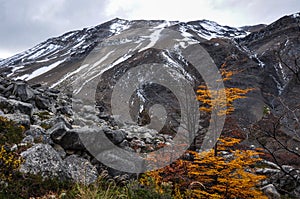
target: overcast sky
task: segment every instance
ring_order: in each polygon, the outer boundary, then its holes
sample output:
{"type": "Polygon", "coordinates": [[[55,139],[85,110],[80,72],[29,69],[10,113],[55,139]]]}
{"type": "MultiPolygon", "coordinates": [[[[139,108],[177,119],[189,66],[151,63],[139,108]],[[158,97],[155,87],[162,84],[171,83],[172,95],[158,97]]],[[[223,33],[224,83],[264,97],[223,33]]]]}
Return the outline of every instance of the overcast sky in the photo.
{"type": "Polygon", "coordinates": [[[262,23],[268,24],[287,14],[295,13],[300,11],[300,4],[299,0],[0,0],[0,58],[5,58],[25,50],[51,37],[60,35],[68,31],[96,25],[112,19],[116,17],[127,19],[158,19],[188,21],[204,19],[215,21],[223,25],[228,25],[237,27],[245,25],[250,25],[262,23]]]}

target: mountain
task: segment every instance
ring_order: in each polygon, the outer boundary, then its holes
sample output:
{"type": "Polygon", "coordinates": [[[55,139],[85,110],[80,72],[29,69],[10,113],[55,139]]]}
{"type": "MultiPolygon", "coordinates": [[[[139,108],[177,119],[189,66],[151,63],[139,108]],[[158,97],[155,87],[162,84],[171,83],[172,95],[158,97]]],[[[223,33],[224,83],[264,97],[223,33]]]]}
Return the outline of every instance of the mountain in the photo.
{"type": "MultiPolygon", "coordinates": [[[[297,169],[300,165],[298,148],[300,141],[299,105],[300,93],[300,13],[283,17],[268,25],[245,26],[238,28],[223,26],[208,20],[185,22],[157,20],[137,20],[131,21],[117,18],[97,26],[69,32],[57,37],[49,39],[24,52],[0,61],[0,71],[2,76],[0,84],[1,96],[0,103],[1,115],[6,115],[15,120],[24,122],[31,132],[46,126],[48,130],[44,132],[48,144],[59,145],[64,157],[77,153],[92,159],[78,137],[81,132],[93,135],[96,131],[103,132],[121,148],[132,149],[145,152],[149,149],[154,150],[155,146],[176,142],[177,133],[186,130],[193,133],[192,138],[196,137],[195,147],[204,151],[211,141],[210,130],[214,128],[228,135],[244,139],[243,146],[247,148],[253,145],[263,147],[268,154],[264,159],[274,161],[277,166],[268,162],[272,169],[267,168],[260,171],[271,175],[267,182],[275,185],[281,194],[291,192],[293,196],[299,196],[299,183],[292,187],[284,186],[300,175],[297,169]],[[199,104],[195,99],[195,93],[199,85],[205,84],[210,88],[232,87],[244,89],[253,88],[246,98],[235,101],[233,114],[225,117],[218,117],[215,126],[210,127],[209,119],[215,117],[214,113],[208,114],[198,111],[199,104]],[[236,72],[229,81],[219,82],[221,76],[218,72],[220,68],[236,72]]],[[[122,172],[133,162],[118,156],[112,157],[110,151],[105,151],[103,158],[121,161],[122,172]]],[[[64,161],[60,159],[62,166],[64,161]]]]}
{"type": "MultiPolygon", "coordinates": [[[[173,70],[191,83],[194,91],[203,80],[193,65],[184,55],[201,47],[208,53],[217,69],[223,65],[229,68],[244,72],[235,76],[226,86],[250,87],[255,89],[242,104],[237,102],[236,115],[248,122],[258,121],[263,115],[264,106],[273,107],[274,96],[288,95],[286,89],[294,86],[288,86],[299,69],[293,62],[299,55],[299,14],[285,16],[270,25],[245,26],[240,28],[224,26],[208,20],[193,21],[189,22],[167,21],[158,20],[154,21],[139,20],[131,21],[117,18],[97,26],[69,32],[57,37],[49,39],[24,52],[0,61],[0,70],[2,74],[14,79],[25,80],[32,84],[40,83],[44,85],[60,89],[78,96],[95,96],[99,108],[110,114],[112,93],[117,83],[124,74],[139,65],[156,63],[163,65],[165,71],[173,70]],[[93,89],[98,91],[94,93],[93,89]]],[[[134,91],[131,104],[135,104],[132,111],[134,122],[141,120],[141,113],[144,111],[148,112],[153,100],[166,106],[169,112],[179,109],[173,95],[168,95],[169,90],[158,86],[143,85],[141,89],[134,91]],[[160,100],[156,99],[157,92],[163,96],[160,100]],[[149,91],[149,87],[153,87],[153,92],[149,91]]],[[[176,81],[181,82],[182,78],[176,81]]],[[[138,81],[142,81],[141,77],[138,81]]]]}
{"type": "MultiPolygon", "coordinates": [[[[163,67],[176,69],[176,72],[189,74],[192,70],[190,65],[182,58],[181,51],[189,45],[207,41],[207,40],[218,37],[231,39],[237,37],[243,37],[249,33],[241,29],[223,26],[209,20],[194,21],[185,23],[172,21],[147,21],[143,20],[133,21],[129,21],[121,19],[116,19],[97,26],[77,31],[69,32],[59,37],[52,38],[24,52],[4,60],[0,62],[0,72],[14,79],[26,80],[31,83],[37,83],[70,91],[71,89],[77,96],[92,89],[86,89],[98,83],[94,81],[101,76],[104,80],[98,79],[98,82],[102,81],[104,82],[100,87],[107,87],[106,91],[101,90],[102,96],[97,95],[98,101],[105,107],[101,107],[110,113],[109,106],[109,100],[101,100],[105,98],[109,99],[111,94],[112,89],[107,84],[116,84],[116,78],[110,78],[121,71],[116,68],[126,68],[129,70],[132,66],[126,67],[122,65],[131,64],[137,66],[141,64],[162,63],[166,63],[163,67]]],[[[142,105],[148,112],[149,102],[134,108],[134,114],[143,112],[142,105]]],[[[171,96],[167,98],[162,98],[162,104],[170,104],[166,101],[173,101],[171,96]]],[[[138,99],[138,94],[136,100],[143,101],[143,99],[152,99],[154,96],[145,96],[138,99]]],[[[198,81],[197,74],[192,74],[190,81],[198,81]]],[[[81,95],[91,96],[96,94],[85,93],[81,95]]],[[[169,110],[175,108],[169,107],[169,110]]],[[[136,118],[135,122],[140,119],[136,118]]]]}
{"type": "Polygon", "coordinates": [[[265,24],[257,24],[259,25],[247,26],[243,26],[239,28],[243,30],[245,31],[253,33],[251,32],[257,32],[263,29],[268,25],[265,24]]]}
{"type": "MultiPolygon", "coordinates": [[[[52,38],[24,52],[7,59],[1,61],[0,66],[2,66],[1,72],[13,78],[26,80],[30,80],[33,82],[38,82],[50,73],[54,74],[56,70],[60,71],[60,75],[45,81],[46,84],[51,85],[58,82],[65,73],[71,72],[79,68],[80,64],[87,55],[98,45],[105,40],[113,36],[120,35],[124,36],[126,32],[143,29],[148,30],[137,35],[141,37],[139,42],[147,43],[150,39],[151,34],[153,29],[172,29],[177,31],[186,37],[195,37],[196,40],[202,40],[217,37],[223,37],[232,38],[236,36],[242,36],[246,34],[246,31],[226,26],[222,26],[214,22],[206,20],[185,23],[177,22],[155,21],[129,21],[121,19],[115,19],[97,26],[77,31],[72,31],[55,38],[52,38]],[[74,62],[79,63],[74,67],[74,62]],[[63,72],[59,70],[63,68],[63,72]]],[[[135,33],[129,33],[133,35],[135,33]]]]}
{"type": "MultiPolygon", "coordinates": [[[[229,84],[244,87],[255,87],[255,91],[251,93],[247,102],[251,109],[244,111],[241,104],[240,114],[244,114],[252,121],[257,121],[262,115],[263,106],[272,106],[272,96],[277,96],[287,92],[285,89],[298,69],[292,59],[299,56],[299,14],[294,15],[286,16],[269,25],[246,26],[239,28],[220,25],[214,22],[206,20],[194,21],[185,23],[176,21],[152,21],[140,20],[130,21],[117,18],[97,26],[69,32],[57,37],[49,39],[24,52],[0,61],[0,70],[2,74],[14,79],[26,80],[32,84],[37,83],[73,92],[78,94],[87,90],[88,84],[95,84],[95,79],[104,83],[99,87],[106,87],[101,92],[104,96],[98,96],[102,104],[105,98],[110,98],[113,86],[124,73],[135,65],[154,63],[165,63],[163,67],[172,68],[177,65],[176,71],[191,77],[190,81],[199,82],[199,78],[193,69],[193,66],[183,55],[188,45],[195,49],[197,44],[205,49],[217,67],[226,64],[232,69],[244,70],[241,74],[236,76],[229,84]],[[273,55],[277,52],[283,53],[280,57],[273,55]]],[[[104,109],[107,109],[109,105],[105,105],[104,109]]]]}

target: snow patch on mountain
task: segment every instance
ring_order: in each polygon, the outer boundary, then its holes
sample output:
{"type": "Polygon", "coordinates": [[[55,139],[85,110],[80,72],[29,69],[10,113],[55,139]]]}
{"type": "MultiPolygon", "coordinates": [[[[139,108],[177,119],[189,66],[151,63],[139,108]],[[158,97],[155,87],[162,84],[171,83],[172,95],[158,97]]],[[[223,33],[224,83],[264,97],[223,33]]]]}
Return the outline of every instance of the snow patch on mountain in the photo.
{"type": "Polygon", "coordinates": [[[123,31],[130,28],[130,25],[129,25],[127,20],[117,19],[116,22],[111,25],[110,26],[110,31],[115,34],[119,34],[123,31]]]}
{"type": "Polygon", "coordinates": [[[34,60],[43,54],[45,55],[46,54],[50,54],[50,53],[55,51],[59,49],[61,46],[53,44],[49,44],[51,45],[46,45],[42,46],[42,49],[38,51],[33,52],[27,59],[32,60],[34,60]]]}
{"type": "Polygon", "coordinates": [[[43,74],[53,69],[58,66],[66,60],[61,60],[59,61],[58,61],[48,66],[45,66],[38,69],[34,71],[30,74],[27,74],[20,77],[14,78],[16,79],[27,80],[27,81],[43,74]]]}
{"type": "Polygon", "coordinates": [[[266,67],[265,66],[265,63],[263,62],[259,59],[257,54],[253,54],[249,56],[251,57],[249,58],[256,60],[257,61],[259,66],[262,68],[266,67]]]}
{"type": "Polygon", "coordinates": [[[293,18],[297,18],[300,17],[300,13],[296,13],[292,15],[293,18]]]}
{"type": "Polygon", "coordinates": [[[270,75],[273,80],[276,84],[277,90],[278,90],[278,94],[281,95],[284,90],[284,85],[283,85],[272,75],[270,75]]]}
{"type": "MultiPolygon", "coordinates": [[[[87,74],[86,72],[86,77],[90,77],[85,81],[80,84],[82,85],[78,85],[79,87],[74,90],[74,93],[77,94],[83,89],[85,85],[94,79],[98,77],[104,73],[106,71],[121,63],[131,57],[133,55],[129,55],[127,54],[119,58],[107,67],[103,68],[99,71],[100,70],[95,70],[89,69],[87,74]],[[95,74],[94,73],[96,74],[91,77],[90,78],[91,74],[95,74]]],[[[100,63],[101,63],[108,58],[111,53],[113,53],[114,52],[110,52],[107,56],[104,57],[93,65],[93,68],[100,65],[100,63]]]]}
{"type": "Polygon", "coordinates": [[[75,35],[78,31],[73,31],[69,32],[63,35],[62,41],[66,41],[71,37],[75,35]]]}
{"type": "Polygon", "coordinates": [[[160,39],[160,35],[161,33],[164,29],[164,28],[169,26],[170,24],[170,23],[166,21],[165,23],[160,24],[152,29],[153,30],[154,30],[152,34],[148,37],[145,37],[150,39],[150,43],[145,47],[139,50],[139,52],[140,52],[147,49],[152,47],[155,46],[155,45],[158,41],[160,39]]]}
{"type": "Polygon", "coordinates": [[[168,52],[163,52],[162,54],[167,61],[167,65],[171,66],[174,70],[178,71],[180,73],[174,73],[174,78],[176,75],[177,80],[179,78],[185,79],[189,79],[187,80],[193,81],[193,79],[191,75],[186,71],[184,69],[181,65],[173,60],[170,56],[168,52]],[[184,76],[185,78],[182,77],[184,76]]]}
{"type": "Polygon", "coordinates": [[[194,32],[200,37],[205,38],[203,39],[209,40],[213,38],[229,38],[244,37],[248,35],[249,33],[241,29],[232,27],[219,25],[218,23],[212,21],[206,20],[202,20],[200,21],[196,21],[187,23],[186,27],[194,32]]]}
{"type": "Polygon", "coordinates": [[[71,77],[79,73],[83,70],[87,68],[89,65],[90,64],[85,64],[79,67],[79,68],[72,72],[68,73],[61,79],[57,82],[55,83],[51,86],[49,87],[52,88],[53,88],[61,83],[70,77],[71,77]]]}
{"type": "Polygon", "coordinates": [[[7,76],[9,77],[14,74],[14,72],[20,69],[24,68],[24,66],[22,65],[20,66],[12,67],[11,73],[8,75],[7,76]]]}

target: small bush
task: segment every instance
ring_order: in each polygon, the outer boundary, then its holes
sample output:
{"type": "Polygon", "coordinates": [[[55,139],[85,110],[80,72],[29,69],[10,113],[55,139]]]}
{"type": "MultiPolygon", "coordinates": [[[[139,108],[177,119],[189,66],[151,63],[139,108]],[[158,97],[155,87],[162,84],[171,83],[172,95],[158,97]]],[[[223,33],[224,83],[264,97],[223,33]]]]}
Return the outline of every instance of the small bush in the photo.
{"type": "Polygon", "coordinates": [[[163,182],[162,178],[158,175],[157,176],[157,172],[153,171],[154,172],[148,172],[142,175],[143,176],[139,179],[140,184],[130,189],[132,193],[131,196],[132,198],[136,198],[153,199],[151,198],[158,199],[169,199],[173,198],[172,195],[172,184],[163,182]],[[149,174],[151,173],[152,175],[149,174]]]}
{"type": "Polygon", "coordinates": [[[48,119],[52,118],[51,117],[50,113],[47,111],[41,111],[36,113],[33,115],[37,115],[42,121],[48,119]]]}
{"type": "Polygon", "coordinates": [[[15,122],[9,120],[4,117],[0,116],[0,145],[9,145],[19,143],[24,137],[23,132],[25,131],[25,127],[16,125],[15,122]]]}
{"type": "Polygon", "coordinates": [[[20,157],[15,153],[11,152],[8,150],[3,146],[1,146],[0,153],[0,179],[3,181],[10,181],[12,178],[14,174],[19,168],[22,161],[20,157]]]}
{"type": "Polygon", "coordinates": [[[60,195],[65,196],[59,198],[75,198],[76,193],[72,192],[72,187],[73,189],[74,184],[68,181],[63,181],[59,179],[55,178],[44,179],[41,175],[23,174],[18,172],[12,177],[11,183],[7,183],[5,186],[3,185],[0,190],[0,198],[14,199],[17,198],[28,198],[32,197],[39,198],[49,194],[58,196],[60,195]]]}
{"type": "Polygon", "coordinates": [[[127,198],[127,194],[126,187],[118,186],[116,184],[113,180],[105,180],[100,177],[96,182],[88,186],[81,184],[77,184],[74,188],[73,190],[76,194],[77,192],[76,197],[78,198],[85,199],[98,198],[105,199],[112,198],[116,199],[127,198]]]}

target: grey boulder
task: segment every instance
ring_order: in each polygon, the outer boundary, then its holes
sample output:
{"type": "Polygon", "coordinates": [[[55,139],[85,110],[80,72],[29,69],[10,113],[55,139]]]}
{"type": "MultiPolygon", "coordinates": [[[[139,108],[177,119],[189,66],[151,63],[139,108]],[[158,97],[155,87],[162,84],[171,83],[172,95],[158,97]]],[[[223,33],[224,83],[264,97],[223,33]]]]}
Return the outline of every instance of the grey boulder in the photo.
{"type": "Polygon", "coordinates": [[[64,160],[66,171],[68,178],[72,179],[73,181],[85,184],[89,184],[94,182],[96,181],[98,177],[98,173],[96,168],[87,160],[83,158],[79,157],[75,155],[70,155],[72,156],[69,156],[64,160]]]}
{"type": "Polygon", "coordinates": [[[21,155],[25,160],[25,161],[21,166],[20,171],[24,173],[39,174],[40,174],[44,177],[60,177],[64,176],[65,167],[62,159],[60,156],[50,145],[46,144],[36,144],[30,148],[25,151],[21,153],[21,155]]]}

